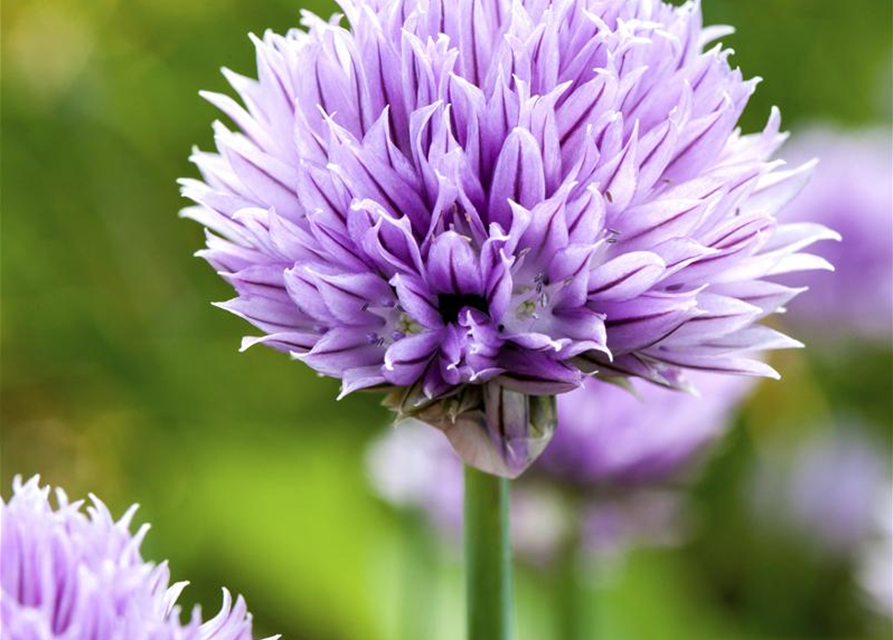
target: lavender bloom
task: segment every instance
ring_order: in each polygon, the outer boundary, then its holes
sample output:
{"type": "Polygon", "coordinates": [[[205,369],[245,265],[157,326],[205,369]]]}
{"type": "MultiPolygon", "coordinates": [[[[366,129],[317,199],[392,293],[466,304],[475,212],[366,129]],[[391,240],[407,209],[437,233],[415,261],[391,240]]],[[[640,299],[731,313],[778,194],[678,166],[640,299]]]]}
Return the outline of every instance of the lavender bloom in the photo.
{"type": "Polygon", "coordinates": [[[137,505],[132,506],[119,521],[114,521],[104,504],[93,495],[85,515],[82,501],[70,503],[62,489],[56,489],[57,509],[50,504],[48,487],[41,487],[37,476],[24,483],[17,477],[13,482],[14,495],[8,503],[0,502],[0,550],[3,556],[0,571],[0,638],[9,640],[252,640],[251,617],[241,596],[233,603],[228,590],[223,590],[223,606],[217,616],[203,623],[196,608],[188,624],[182,624],[176,601],[187,582],[170,584],[167,563],[156,565],[143,561],[138,549],[149,527],[144,524],[135,535],[128,530],[137,505]]]}
{"type": "Polygon", "coordinates": [[[636,547],[662,547],[678,545],[683,541],[687,530],[685,505],[679,491],[650,489],[637,491],[630,494],[602,500],[591,506],[584,515],[581,534],[587,552],[598,557],[622,557],[627,551],[636,547]]]}
{"type": "Polygon", "coordinates": [[[580,505],[568,504],[567,487],[563,487],[547,478],[541,477],[537,480],[523,481],[521,489],[513,496],[511,518],[512,547],[529,562],[535,565],[546,566],[557,560],[563,546],[567,545],[569,540],[577,540],[586,555],[598,558],[600,562],[620,559],[633,548],[672,546],[679,543],[686,530],[686,508],[680,492],[664,488],[631,488],[621,494],[601,494],[591,486],[592,493],[580,505]]]}
{"type": "Polygon", "coordinates": [[[870,339],[890,341],[893,324],[893,271],[893,160],[890,151],[891,130],[887,127],[848,133],[832,129],[817,127],[803,132],[786,152],[792,159],[821,158],[816,175],[803,193],[781,216],[786,221],[799,222],[809,220],[826,224],[838,230],[843,238],[842,243],[824,243],[817,253],[835,265],[836,274],[816,273],[801,281],[812,289],[812,293],[797,300],[789,309],[789,326],[822,334],[822,342],[839,340],[839,336],[855,335],[870,339]]]}
{"type": "MultiPolygon", "coordinates": [[[[639,381],[632,382],[634,394],[618,386],[596,379],[587,380],[581,389],[559,397],[560,422],[551,446],[525,477],[514,484],[511,524],[516,548],[529,558],[548,560],[568,531],[571,510],[566,500],[570,494],[583,500],[580,535],[588,547],[600,553],[621,548],[634,539],[656,540],[655,529],[659,529],[662,543],[678,529],[679,498],[667,485],[678,484],[693,461],[725,430],[734,409],[753,385],[750,379],[701,373],[693,378],[704,392],[702,397],[684,394],[639,381]],[[618,500],[616,489],[621,488],[630,499],[618,500]]],[[[456,536],[461,530],[462,506],[461,461],[441,435],[417,421],[405,421],[373,445],[368,458],[371,481],[379,494],[394,505],[422,510],[435,527],[456,536]]]]}
{"type": "Polygon", "coordinates": [[[798,539],[805,539],[821,553],[838,557],[854,557],[876,528],[876,505],[889,496],[890,472],[889,461],[873,441],[857,428],[846,426],[815,435],[790,455],[777,447],[760,460],[753,479],[753,506],[755,514],[766,527],[787,532],[798,539]]]}
{"type": "Polygon", "coordinates": [[[725,431],[733,410],[753,387],[751,379],[711,374],[697,374],[690,377],[698,391],[698,395],[685,394],[639,381],[632,383],[635,395],[622,387],[595,379],[588,379],[582,388],[559,397],[558,406],[561,416],[560,429],[536,469],[573,484],[628,485],[666,482],[686,467],[688,462],[725,431]]]}
{"type": "Polygon", "coordinates": [[[416,427],[408,420],[395,426],[393,430],[375,442],[370,448],[367,455],[367,466],[370,479],[375,490],[384,500],[398,508],[423,511],[438,531],[460,532],[461,528],[463,505],[463,472],[461,462],[444,438],[434,430],[420,423],[416,427]]]}
{"type": "Polygon", "coordinates": [[[881,615],[893,620],[893,482],[884,491],[880,492],[880,499],[876,506],[875,519],[876,530],[860,551],[857,571],[859,582],[873,609],[881,615]]]}
{"type": "Polygon", "coordinates": [[[203,257],[235,287],[237,298],[219,305],[254,324],[264,335],[243,341],[244,348],[261,343],[290,353],[320,373],[342,379],[342,395],[370,387],[388,390],[390,407],[440,427],[466,462],[493,473],[516,477],[543,450],[555,426],[554,395],[578,388],[587,374],[640,377],[669,386],[680,386],[680,368],[774,377],[778,375],[751,352],[800,344],[758,323],[800,292],[768,281],[771,276],[830,265],[800,250],[835,233],[812,223],[778,224],[774,216],[805,184],[813,165],[787,169],[770,158],[784,139],[777,109],[761,134],[743,135],[734,127],[757,83],[729,65],[730,50],[708,45],[731,30],[703,26],[696,1],[679,8],[654,0],[454,0],[342,0],[349,28],[304,13],[303,29],[256,38],[258,81],[224,70],[243,104],[220,94],[203,94],[234,122],[239,132],[215,122],[217,152],[192,154],[204,180],[182,180],[184,195],[197,203],[183,212],[209,229],[203,257]]]}
{"type": "Polygon", "coordinates": [[[842,424],[812,434],[792,452],[773,445],[758,461],[750,487],[753,514],[760,530],[783,536],[819,558],[850,567],[868,606],[883,616],[893,618],[893,510],[893,471],[888,453],[856,424],[842,424]]]}

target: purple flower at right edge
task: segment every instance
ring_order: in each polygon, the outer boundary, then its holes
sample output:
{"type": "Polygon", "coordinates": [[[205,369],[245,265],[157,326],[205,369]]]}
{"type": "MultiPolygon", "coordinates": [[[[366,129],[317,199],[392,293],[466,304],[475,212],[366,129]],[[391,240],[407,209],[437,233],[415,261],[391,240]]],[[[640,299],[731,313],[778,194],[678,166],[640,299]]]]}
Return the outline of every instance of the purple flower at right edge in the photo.
{"type": "Polygon", "coordinates": [[[650,0],[341,0],[344,17],[326,21],[305,12],[302,29],[256,38],[258,80],[225,72],[242,104],[225,95],[205,94],[236,126],[215,123],[216,152],[192,155],[203,180],[183,180],[183,194],[197,204],[182,212],[210,230],[202,256],[234,287],[237,297],[221,305],[261,330],[243,345],[261,343],[292,354],[319,373],[342,380],[342,395],[362,389],[381,389],[398,415],[417,417],[444,430],[467,465],[515,478],[543,451],[555,429],[554,396],[578,388],[588,374],[639,377],[677,388],[684,369],[777,376],[754,352],[799,344],[760,323],[800,291],[770,281],[780,274],[830,266],[802,250],[836,234],[815,223],[779,224],[776,215],[808,180],[812,165],[789,168],[773,157],[782,140],[779,111],[773,110],[764,131],[745,135],[735,127],[756,85],[728,62],[732,51],[714,43],[732,30],[703,25],[698,1],[678,6],[650,0]]]}
{"type": "MultiPolygon", "coordinates": [[[[598,379],[588,379],[581,389],[558,397],[560,421],[553,442],[540,459],[514,485],[512,509],[514,543],[518,551],[529,560],[539,561],[553,558],[562,538],[578,535],[585,546],[598,553],[613,552],[640,541],[673,538],[680,511],[681,492],[675,490],[686,483],[694,465],[725,432],[739,404],[755,386],[753,379],[717,374],[694,374],[692,381],[701,390],[701,396],[682,393],[638,380],[631,383],[634,392],[598,379]],[[576,503],[576,508],[566,508],[569,501],[576,503]]],[[[451,450],[442,434],[418,422],[408,421],[382,437],[371,447],[368,460],[371,479],[378,494],[395,506],[420,510],[437,529],[458,538],[462,516],[462,484],[461,461],[451,450]]]]}
{"type": "Polygon", "coordinates": [[[815,249],[816,253],[834,264],[836,273],[815,272],[796,279],[798,284],[809,286],[811,292],[794,300],[789,306],[784,325],[810,336],[820,336],[823,344],[834,344],[853,337],[869,340],[890,340],[893,323],[893,173],[893,155],[890,148],[893,130],[883,127],[849,131],[825,125],[802,130],[785,149],[785,155],[796,161],[816,157],[821,158],[814,177],[799,196],[779,216],[780,220],[794,222],[810,221],[828,225],[841,233],[842,241],[838,243],[824,243],[815,249]]]}

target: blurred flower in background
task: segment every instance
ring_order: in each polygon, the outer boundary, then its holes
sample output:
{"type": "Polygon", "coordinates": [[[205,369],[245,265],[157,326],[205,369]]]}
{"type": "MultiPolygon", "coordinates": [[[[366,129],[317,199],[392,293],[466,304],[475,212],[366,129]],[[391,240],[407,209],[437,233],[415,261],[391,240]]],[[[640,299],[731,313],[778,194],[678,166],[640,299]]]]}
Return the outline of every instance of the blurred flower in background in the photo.
{"type": "Polygon", "coordinates": [[[690,526],[690,514],[687,508],[684,492],[676,489],[638,489],[622,497],[607,496],[602,500],[595,499],[582,514],[581,536],[583,552],[602,558],[620,558],[626,553],[638,547],[675,546],[684,539],[690,526]]]}
{"type": "Polygon", "coordinates": [[[627,553],[639,548],[671,547],[683,540],[689,527],[689,512],[680,488],[656,487],[630,488],[623,492],[600,491],[597,487],[570,491],[553,480],[532,478],[521,483],[513,496],[512,529],[513,547],[528,564],[551,570],[569,554],[580,564],[580,579],[602,581],[610,577],[621,564],[627,553]],[[588,576],[583,576],[589,568],[594,568],[588,576]]]}
{"type": "MultiPolygon", "coordinates": [[[[743,485],[751,521],[739,529],[741,549],[753,566],[745,572],[745,583],[772,582],[779,571],[795,571],[800,575],[786,605],[772,607],[777,624],[792,624],[785,616],[798,616],[814,601],[836,600],[838,607],[823,614],[817,625],[831,630],[860,623],[871,629],[866,613],[871,610],[890,620],[892,581],[890,535],[893,515],[893,466],[879,436],[857,419],[840,420],[831,425],[789,426],[767,435],[760,444],[747,482],[743,485]]],[[[768,600],[758,599],[760,606],[769,606],[768,600]]]]}
{"type": "Polygon", "coordinates": [[[790,302],[783,322],[796,334],[820,337],[810,343],[810,348],[827,348],[851,339],[889,341],[893,327],[893,191],[893,153],[890,148],[893,130],[883,127],[849,130],[828,123],[799,130],[785,150],[786,155],[794,164],[817,156],[820,160],[814,177],[779,218],[787,222],[810,221],[819,222],[837,230],[842,236],[842,242],[817,245],[812,251],[834,265],[835,273],[814,271],[796,282],[810,286],[811,292],[790,302]]]}
{"type": "Polygon", "coordinates": [[[893,480],[885,487],[886,491],[879,491],[878,500],[874,506],[875,526],[868,539],[864,542],[860,551],[858,574],[860,584],[874,609],[882,615],[893,621],[893,480]]]}
{"type": "Polygon", "coordinates": [[[406,420],[396,424],[391,430],[372,443],[366,457],[366,462],[371,482],[378,495],[394,506],[403,509],[416,510],[428,517],[436,529],[455,535],[461,534],[463,489],[463,474],[461,461],[449,446],[443,435],[419,421],[406,420]]]}
{"type": "Polygon", "coordinates": [[[689,387],[690,393],[681,393],[639,380],[628,381],[629,387],[597,379],[588,379],[582,388],[559,398],[561,438],[556,437],[537,469],[541,474],[558,479],[573,486],[625,487],[664,483],[679,479],[688,469],[686,465],[724,432],[739,403],[756,386],[752,379],[717,374],[689,373],[679,382],[689,387]]]}
{"type": "Polygon", "coordinates": [[[203,623],[198,608],[194,610],[189,623],[182,625],[177,601],[187,582],[169,583],[170,575],[167,563],[156,565],[142,560],[139,548],[150,526],[144,524],[134,536],[129,530],[137,505],[132,506],[119,521],[115,521],[103,503],[93,495],[85,515],[82,501],[70,502],[61,488],[56,490],[56,509],[49,503],[50,487],[41,487],[36,476],[24,483],[16,476],[13,485],[13,494],[8,503],[0,502],[0,551],[2,555],[0,578],[0,634],[4,640],[47,640],[54,638],[69,640],[252,640],[252,621],[241,596],[233,604],[229,592],[224,588],[223,606],[216,617],[203,623]]]}
{"type": "Polygon", "coordinates": [[[857,557],[861,548],[877,532],[878,506],[885,499],[890,497],[889,490],[892,479],[889,457],[883,454],[876,441],[859,426],[849,424],[827,429],[815,428],[792,448],[779,443],[766,449],[757,459],[752,488],[754,514],[765,529],[782,531],[823,555],[851,559],[857,557]]]}
{"type": "Polygon", "coordinates": [[[833,637],[860,629],[875,630],[870,608],[890,619],[893,565],[890,531],[893,526],[890,445],[891,407],[889,402],[893,295],[893,132],[888,126],[854,127],[815,121],[795,133],[785,152],[795,163],[817,156],[820,160],[815,177],[782,216],[786,221],[815,220],[839,230],[843,241],[815,247],[815,254],[834,263],[835,272],[812,272],[804,281],[813,291],[790,302],[781,321],[787,330],[809,343],[803,359],[791,372],[786,390],[769,389],[754,403],[756,411],[744,418],[753,440],[753,458],[741,460],[739,493],[725,497],[733,504],[745,497],[745,513],[713,507],[710,526],[697,547],[700,553],[717,548],[716,536],[735,535],[748,566],[736,566],[735,560],[714,558],[717,588],[756,632],[803,629],[810,619],[812,633],[833,637]],[[834,606],[815,608],[815,602],[835,602],[834,606]],[[791,576],[786,587],[779,587],[783,575],[791,576]]]}

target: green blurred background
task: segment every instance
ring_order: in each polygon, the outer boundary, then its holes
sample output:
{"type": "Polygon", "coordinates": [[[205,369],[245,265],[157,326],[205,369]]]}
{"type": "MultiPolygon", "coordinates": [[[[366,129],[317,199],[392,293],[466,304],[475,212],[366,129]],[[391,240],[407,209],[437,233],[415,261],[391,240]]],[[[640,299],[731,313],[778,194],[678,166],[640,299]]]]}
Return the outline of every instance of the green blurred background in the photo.
{"type": "MultiPolygon", "coordinates": [[[[246,33],[295,26],[301,7],[328,15],[335,5],[319,0],[5,0],[2,11],[2,484],[5,497],[13,475],[38,473],[77,496],[94,490],[119,514],[133,500],[143,505],[139,517],[156,525],[146,544],[146,556],[171,559],[175,578],[193,581],[183,600],[215,611],[222,583],[246,596],[261,632],[281,632],[286,639],[381,640],[399,637],[407,612],[425,613],[425,638],[461,638],[461,569],[456,552],[378,500],[368,486],[363,458],[367,443],[384,429],[389,418],[374,395],[359,395],[334,403],[338,385],[270,350],[237,351],[244,322],[208,304],[229,297],[228,286],[191,254],[202,246],[202,229],[178,218],[177,178],[196,174],[186,159],[192,144],[211,149],[214,109],[198,98],[198,89],[226,90],[219,66],[254,74],[253,52],[246,33]]],[[[680,550],[641,550],[591,589],[594,624],[610,639],[888,637],[889,627],[867,611],[853,583],[852,568],[797,554],[797,542],[765,534],[748,519],[744,487],[755,456],[777,438],[795,442],[814,426],[845,412],[871,431],[888,459],[890,442],[891,349],[888,344],[856,347],[828,358],[805,351],[774,360],[786,381],[763,385],[693,491],[699,526],[680,550]]],[[[780,105],[789,129],[820,118],[855,126],[890,120],[891,2],[885,0],[703,0],[707,23],[734,24],[738,33],[727,39],[746,74],[765,77],[743,120],[745,131],[761,126],[772,104],[780,105]]],[[[549,582],[535,571],[522,569],[517,579],[521,640],[549,638],[549,582]]]]}

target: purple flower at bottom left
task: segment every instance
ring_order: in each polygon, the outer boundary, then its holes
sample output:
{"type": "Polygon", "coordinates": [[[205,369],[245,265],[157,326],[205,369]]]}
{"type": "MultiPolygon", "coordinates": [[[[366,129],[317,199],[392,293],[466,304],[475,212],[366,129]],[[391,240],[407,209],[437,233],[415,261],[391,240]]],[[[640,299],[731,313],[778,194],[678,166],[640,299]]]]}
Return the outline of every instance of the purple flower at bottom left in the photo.
{"type": "Polygon", "coordinates": [[[198,608],[194,609],[188,623],[182,624],[177,600],[187,582],[170,583],[170,573],[166,562],[157,565],[143,560],[139,549],[149,527],[145,523],[132,535],[130,525],[137,506],[132,506],[117,522],[99,499],[91,495],[88,506],[83,500],[71,502],[60,488],[55,490],[55,509],[50,498],[50,487],[41,485],[36,475],[25,483],[17,476],[13,483],[13,495],[9,502],[0,502],[0,640],[252,640],[252,619],[242,598],[233,601],[229,591],[223,589],[223,606],[215,617],[203,622],[198,608]]]}

